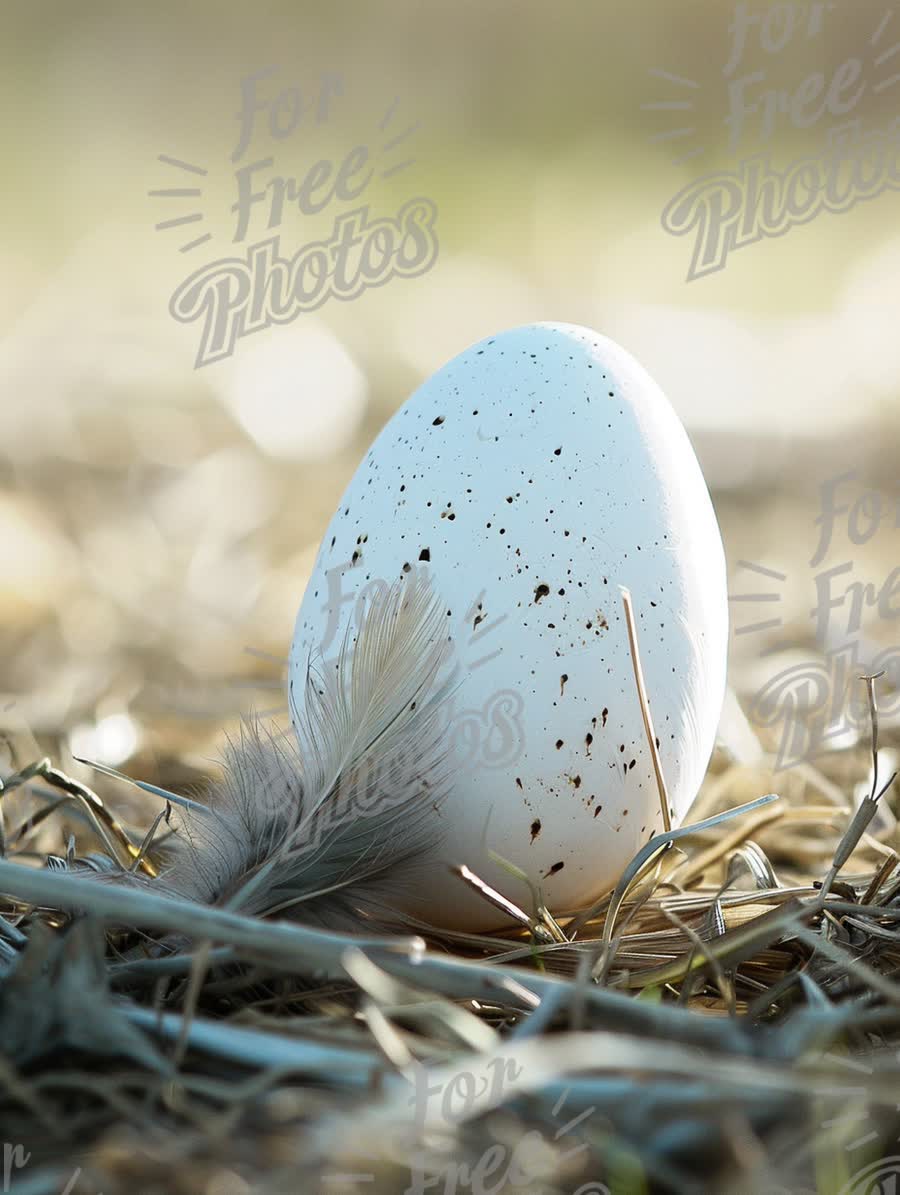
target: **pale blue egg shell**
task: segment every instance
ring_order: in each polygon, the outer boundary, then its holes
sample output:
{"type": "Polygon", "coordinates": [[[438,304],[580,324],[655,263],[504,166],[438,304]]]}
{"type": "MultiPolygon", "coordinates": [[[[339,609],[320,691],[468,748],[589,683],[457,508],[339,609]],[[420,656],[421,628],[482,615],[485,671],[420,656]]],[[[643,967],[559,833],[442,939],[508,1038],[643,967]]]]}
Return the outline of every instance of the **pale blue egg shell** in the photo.
{"type": "Polygon", "coordinates": [[[297,619],[289,668],[294,694],[302,694],[310,652],[332,662],[364,588],[426,568],[444,604],[461,682],[453,706],[453,724],[465,759],[439,812],[440,845],[401,898],[406,909],[441,924],[476,929],[502,924],[504,916],[469,890],[448,866],[463,863],[531,912],[529,889],[486,855],[490,848],[529,874],[556,914],[584,905],[612,887],[637,849],[662,827],[659,797],[636,688],[619,586],[631,592],[644,675],[675,825],[681,821],[696,795],[712,751],[725,689],[728,620],[724,553],[713,506],[692,446],[671,404],[642,366],[615,342],[587,328],[546,322],[505,331],[470,347],[429,378],[387,423],[353,476],[325,533],[297,619]]]}

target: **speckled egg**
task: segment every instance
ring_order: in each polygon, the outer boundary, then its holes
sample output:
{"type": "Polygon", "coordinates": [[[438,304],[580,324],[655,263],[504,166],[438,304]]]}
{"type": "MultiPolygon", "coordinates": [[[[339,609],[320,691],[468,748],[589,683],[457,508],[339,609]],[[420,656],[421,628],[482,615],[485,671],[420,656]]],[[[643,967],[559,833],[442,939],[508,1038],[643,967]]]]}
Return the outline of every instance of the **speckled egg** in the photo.
{"type": "Polygon", "coordinates": [[[391,583],[424,567],[445,606],[452,651],[445,667],[460,674],[448,728],[462,754],[449,794],[437,810],[441,838],[425,881],[403,895],[406,910],[440,925],[476,930],[498,926],[505,916],[466,886],[450,868],[462,863],[527,910],[533,908],[529,888],[488,856],[493,851],[527,873],[554,914],[581,907],[612,887],[635,852],[663,823],[634,677],[620,587],[630,589],[644,675],[675,825],[696,797],[712,751],[725,688],[728,619],[724,554],[712,503],[690,441],[670,402],[640,364],[614,341],[581,326],[542,323],[515,328],[472,345],[427,380],[387,423],[354,475],[326,532],[297,619],[291,656],[290,682],[302,692],[310,651],[333,667],[341,637],[373,584],[391,583]]]}

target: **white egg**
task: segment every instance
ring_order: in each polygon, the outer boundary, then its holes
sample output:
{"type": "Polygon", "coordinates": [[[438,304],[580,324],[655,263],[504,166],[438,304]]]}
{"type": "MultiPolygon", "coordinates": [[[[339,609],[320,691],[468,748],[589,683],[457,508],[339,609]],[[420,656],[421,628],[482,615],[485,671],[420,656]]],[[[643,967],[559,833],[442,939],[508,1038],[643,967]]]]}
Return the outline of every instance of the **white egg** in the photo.
{"type": "Polygon", "coordinates": [[[492,850],[527,873],[555,914],[578,908],[612,887],[635,852],[662,825],[657,786],[636,689],[620,586],[631,591],[641,660],[675,825],[683,818],[697,793],[711,754],[724,695],[728,623],[725,564],[719,528],[704,479],[684,428],[661,390],[635,359],[609,339],[584,327],[543,323],[514,328],[469,347],[427,380],[387,423],[349,484],[326,532],[296,621],[289,679],[301,693],[311,650],[330,664],[365,592],[425,567],[444,604],[461,682],[453,700],[452,730],[465,759],[440,810],[441,842],[420,890],[404,897],[406,910],[439,924],[471,929],[494,927],[505,918],[454,875],[450,865],[463,864],[526,909],[533,908],[528,887],[488,856],[492,850]]]}

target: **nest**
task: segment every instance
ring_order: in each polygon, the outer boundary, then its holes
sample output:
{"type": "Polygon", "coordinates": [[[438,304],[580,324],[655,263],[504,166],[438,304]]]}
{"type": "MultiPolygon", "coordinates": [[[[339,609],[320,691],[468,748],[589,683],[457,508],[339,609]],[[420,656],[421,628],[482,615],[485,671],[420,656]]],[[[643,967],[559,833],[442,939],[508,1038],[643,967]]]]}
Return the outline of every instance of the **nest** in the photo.
{"type": "Polygon", "coordinates": [[[875,678],[865,678],[871,717],[871,742],[833,751],[774,779],[770,756],[749,767],[717,753],[688,825],[658,834],[635,858],[615,890],[589,910],[520,909],[464,867],[460,879],[512,912],[520,927],[498,935],[462,935],[411,924],[405,933],[337,932],[174,896],[156,879],[171,829],[171,802],[141,833],[126,825],[98,794],[43,760],[6,778],[2,792],[3,858],[0,863],[0,1075],[4,1184],[14,1192],[158,1192],[462,1192],[826,1192],[887,1190],[898,1173],[900,879],[890,804],[890,731],[880,746],[875,678]],[[60,856],[35,850],[41,831],[76,810],[86,829],[60,856]]]}

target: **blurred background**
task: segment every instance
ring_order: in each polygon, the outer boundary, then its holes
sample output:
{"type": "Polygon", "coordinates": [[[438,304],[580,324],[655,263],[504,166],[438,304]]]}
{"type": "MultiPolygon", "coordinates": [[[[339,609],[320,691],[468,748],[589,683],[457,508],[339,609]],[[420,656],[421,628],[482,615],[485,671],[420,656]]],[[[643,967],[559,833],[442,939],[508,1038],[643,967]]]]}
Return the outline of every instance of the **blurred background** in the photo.
{"type": "MultiPolygon", "coordinates": [[[[819,701],[827,654],[852,642],[866,660],[896,645],[898,526],[897,446],[900,427],[900,177],[890,139],[900,97],[900,13],[886,0],[816,5],[653,0],[632,6],[604,2],[306,3],[126,5],[89,0],[74,6],[35,0],[0,14],[0,204],[0,765],[9,770],[47,752],[68,768],[73,750],[173,786],[200,776],[242,710],[279,710],[294,617],[325,526],[375,434],[423,379],[473,341],[523,321],[558,320],[587,324],[619,340],[656,376],[688,427],[714,496],[726,543],[733,595],[732,680],[747,711],[764,691],[776,705],[819,701]],[[422,275],[396,278],[237,339],[232,353],[195,369],[204,320],[176,321],[168,305],[188,277],[277,233],[284,258],[332,235],[336,217],[365,203],[371,222],[423,196],[436,206],[437,261],[422,275]],[[822,156],[832,137],[851,145],[868,136],[863,162],[868,198],[832,213],[794,198],[792,227],[771,182],[755,193],[740,181],[746,161],[766,155],[773,170],[822,156]],[[749,230],[716,270],[689,280],[697,229],[673,236],[662,216],[679,192],[698,219],[732,203],[749,230]],[[305,214],[289,199],[318,160],[338,166],[363,145],[374,172],[363,193],[305,214]],[[855,582],[872,587],[854,629],[839,609],[823,637],[811,616],[822,569],[853,563],[834,593],[855,582]],[[839,487],[829,551],[816,564],[822,485],[855,469],[839,487]],[[244,237],[235,242],[239,168],[272,158],[249,176],[256,192],[244,237]],[[296,179],[273,225],[267,181],[296,179]],[[778,235],[753,239],[754,213],[765,208],[778,235]],[[239,152],[246,95],[255,96],[250,142],[239,152]],[[731,174],[728,200],[704,175],[731,174]]],[[[706,234],[724,244],[734,221],[706,234]]]]}

